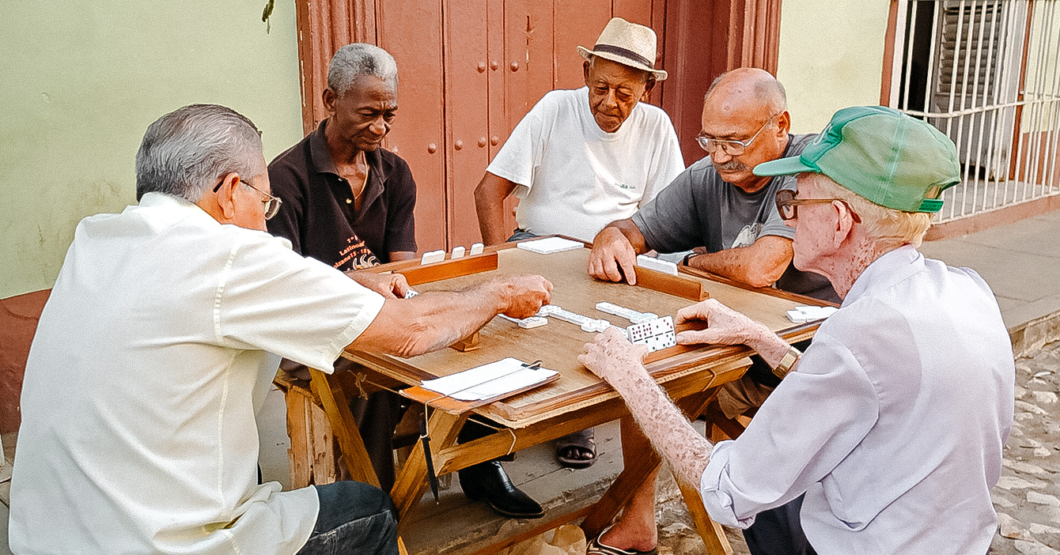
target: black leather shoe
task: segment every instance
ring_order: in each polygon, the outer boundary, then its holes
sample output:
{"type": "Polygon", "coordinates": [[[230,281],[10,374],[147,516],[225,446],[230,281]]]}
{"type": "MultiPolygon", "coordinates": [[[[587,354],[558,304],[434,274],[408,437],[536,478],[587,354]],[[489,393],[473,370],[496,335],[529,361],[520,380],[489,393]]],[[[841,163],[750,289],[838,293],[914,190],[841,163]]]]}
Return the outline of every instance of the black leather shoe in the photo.
{"type": "Polygon", "coordinates": [[[497,513],[510,518],[541,518],[544,513],[542,507],[530,497],[513,485],[498,461],[493,460],[466,468],[459,471],[460,483],[465,495],[473,501],[484,500],[497,513]]]}

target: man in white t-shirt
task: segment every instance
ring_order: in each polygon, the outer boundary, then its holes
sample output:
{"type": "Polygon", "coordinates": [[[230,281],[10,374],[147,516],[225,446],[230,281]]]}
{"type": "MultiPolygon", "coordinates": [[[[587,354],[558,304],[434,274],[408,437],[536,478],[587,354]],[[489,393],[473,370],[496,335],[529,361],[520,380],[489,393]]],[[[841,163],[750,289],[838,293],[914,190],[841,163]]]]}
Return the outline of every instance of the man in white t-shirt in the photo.
{"type": "MultiPolygon", "coordinates": [[[[489,166],[474,194],[483,241],[489,245],[546,234],[561,234],[588,242],[611,221],[630,217],[651,200],[685,169],[677,137],[669,117],[662,109],[644,102],[657,82],[666,79],[667,72],[654,68],[657,37],[651,28],[614,18],[608,22],[592,50],[580,46],[586,87],[575,90],[558,90],[547,93],[519,123],[489,166]],[[519,199],[516,216],[518,228],[513,235],[504,225],[504,200],[514,192],[519,199]]],[[[557,443],[556,457],[565,467],[582,468],[595,462],[592,430],[560,438],[557,443]]],[[[464,440],[472,439],[473,429],[466,429],[464,440]]]]}
{"type": "Polygon", "coordinates": [[[10,547],[20,555],[65,553],[306,554],[333,553],[398,554],[394,509],[386,493],[362,483],[345,482],[281,492],[278,482],[257,483],[258,436],[255,419],[282,356],[328,373],[344,348],[412,356],[445,346],[473,332],[499,312],[526,318],[548,301],[551,285],[539,276],[506,277],[460,293],[428,293],[406,301],[395,296],[409,290],[402,277],[354,274],[354,280],[327,265],[291,252],[289,241],[267,234],[264,222],[278,211],[280,200],[272,195],[258,131],[248,119],[221,105],[192,105],[163,116],[148,128],[136,159],[138,204],[118,214],[102,214],[82,220],[39,323],[26,367],[21,401],[22,421],[11,486],[10,547]]]}
{"type": "Polygon", "coordinates": [[[574,90],[558,90],[547,93],[517,125],[486,171],[474,194],[484,243],[497,245],[512,234],[503,227],[503,200],[514,192],[520,200],[516,216],[519,230],[536,235],[563,234],[589,242],[609,222],[632,216],[640,206],[650,201],[684,169],[680,147],[670,119],[662,109],[643,102],[658,82],[668,77],[664,70],[654,69],[657,36],[650,28],[615,18],[608,23],[592,50],[578,47],[584,59],[585,88],[574,90]]]}

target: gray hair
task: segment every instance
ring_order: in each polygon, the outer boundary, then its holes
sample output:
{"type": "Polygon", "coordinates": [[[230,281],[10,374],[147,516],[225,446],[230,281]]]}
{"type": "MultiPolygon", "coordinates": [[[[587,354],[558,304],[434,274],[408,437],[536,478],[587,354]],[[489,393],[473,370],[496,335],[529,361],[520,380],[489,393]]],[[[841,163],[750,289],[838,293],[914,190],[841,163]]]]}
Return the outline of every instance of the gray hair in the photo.
{"type": "Polygon", "coordinates": [[[366,43],[353,43],[340,48],[331,59],[328,72],[328,86],[337,94],[342,94],[348,91],[357,77],[363,75],[368,75],[377,77],[392,84],[396,90],[398,83],[398,74],[397,65],[393,57],[385,50],[377,46],[366,43]]]}
{"type": "Polygon", "coordinates": [[[148,127],[136,156],[137,200],[149,192],[160,192],[196,203],[218,179],[232,172],[248,177],[260,172],[263,158],[260,132],[249,119],[229,108],[217,105],[198,104],[183,107],[161,117],[148,127]]]}

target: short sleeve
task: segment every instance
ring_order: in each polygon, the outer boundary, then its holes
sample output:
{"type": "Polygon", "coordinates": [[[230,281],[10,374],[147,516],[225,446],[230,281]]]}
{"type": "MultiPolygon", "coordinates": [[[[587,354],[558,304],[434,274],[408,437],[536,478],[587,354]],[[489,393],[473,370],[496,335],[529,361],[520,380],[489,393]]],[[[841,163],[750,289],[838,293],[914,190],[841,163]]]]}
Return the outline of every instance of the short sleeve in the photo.
{"type": "Polygon", "coordinates": [[[639,204],[642,209],[676,179],[685,169],[679,142],[671,121],[665,114],[660,114],[660,126],[658,145],[655,151],[654,163],[647,181],[644,194],[639,204]]]}
{"type": "Polygon", "coordinates": [[[756,513],[785,504],[804,493],[828,474],[859,445],[878,419],[880,403],[873,385],[854,355],[834,338],[819,331],[794,372],[786,377],[759,410],[745,432],[734,442],[718,443],[700,483],[703,502],[712,518],[723,524],[744,528],[751,524],[756,513]]]}
{"type": "Polygon", "coordinates": [[[700,232],[700,224],[693,187],[695,165],[681,173],[651,201],[642,207],[631,219],[644,236],[649,248],[662,252],[676,252],[690,249],[703,244],[700,232]]]}
{"type": "Polygon", "coordinates": [[[765,212],[765,217],[762,223],[762,232],[757,236],[762,237],[768,235],[774,235],[791,239],[795,239],[795,228],[788,226],[780,216],[775,199],[778,191],[795,191],[795,179],[788,176],[772,178],[778,182],[774,190],[772,186],[770,197],[765,203],[762,208],[765,212]]]}
{"type": "Polygon", "coordinates": [[[266,222],[269,233],[289,240],[295,253],[302,254],[301,230],[303,229],[306,199],[303,194],[304,187],[300,184],[304,178],[297,173],[291,164],[285,161],[283,154],[268,166],[269,179],[273,194],[282,200],[278,214],[266,222]]]}
{"type": "Polygon", "coordinates": [[[219,343],[232,348],[260,349],[330,373],[341,351],[367,328],[382,308],[384,301],[381,296],[361,286],[340,272],[316,260],[303,257],[284,247],[281,240],[264,234],[245,234],[233,247],[218,287],[214,309],[214,326],[219,343]]]}
{"type": "Polygon", "coordinates": [[[389,257],[389,253],[398,251],[417,252],[417,245],[415,235],[415,218],[414,213],[416,201],[416,184],[408,164],[402,159],[395,156],[395,163],[390,179],[396,187],[397,191],[388,208],[388,213],[386,225],[386,235],[387,253],[375,253],[389,257]]]}
{"type": "Polygon", "coordinates": [[[543,113],[551,102],[547,94],[517,125],[487,168],[487,172],[527,188],[532,188],[535,170],[541,163],[544,148],[543,131],[543,113]]]}

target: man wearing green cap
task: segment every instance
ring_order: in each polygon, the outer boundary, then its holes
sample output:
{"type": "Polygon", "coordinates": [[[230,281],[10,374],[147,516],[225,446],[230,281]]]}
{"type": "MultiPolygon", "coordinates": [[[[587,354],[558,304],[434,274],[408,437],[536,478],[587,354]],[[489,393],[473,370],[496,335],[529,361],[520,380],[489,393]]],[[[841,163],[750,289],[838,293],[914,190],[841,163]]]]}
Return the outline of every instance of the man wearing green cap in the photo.
{"type": "Polygon", "coordinates": [[[799,155],[756,166],[756,175],[798,175],[798,193],[783,190],[777,194],[778,211],[795,228],[794,264],[827,276],[843,300],[842,308],[821,326],[806,353],[798,353],[767,328],[711,299],[678,312],[678,321],[705,320],[707,329],[679,334],[679,343],[746,344],[786,376],[739,439],[713,445],[696,433],[642,369],[644,349],[607,330],[588,346],[580,360],[622,394],[639,425],[682,480],[699,486],[708,514],[722,524],[746,528],[759,512],[803,498],[801,521],[807,539],[819,553],[986,553],[998,522],[988,493],[1000,476],[1003,445],[1010,431],[1013,414],[1014,368],[1010,344],[997,304],[987,284],[974,272],[924,258],[916,249],[941,206],[940,193],[960,180],[954,143],[931,126],[885,107],[840,109],[824,132],[799,155]]]}

